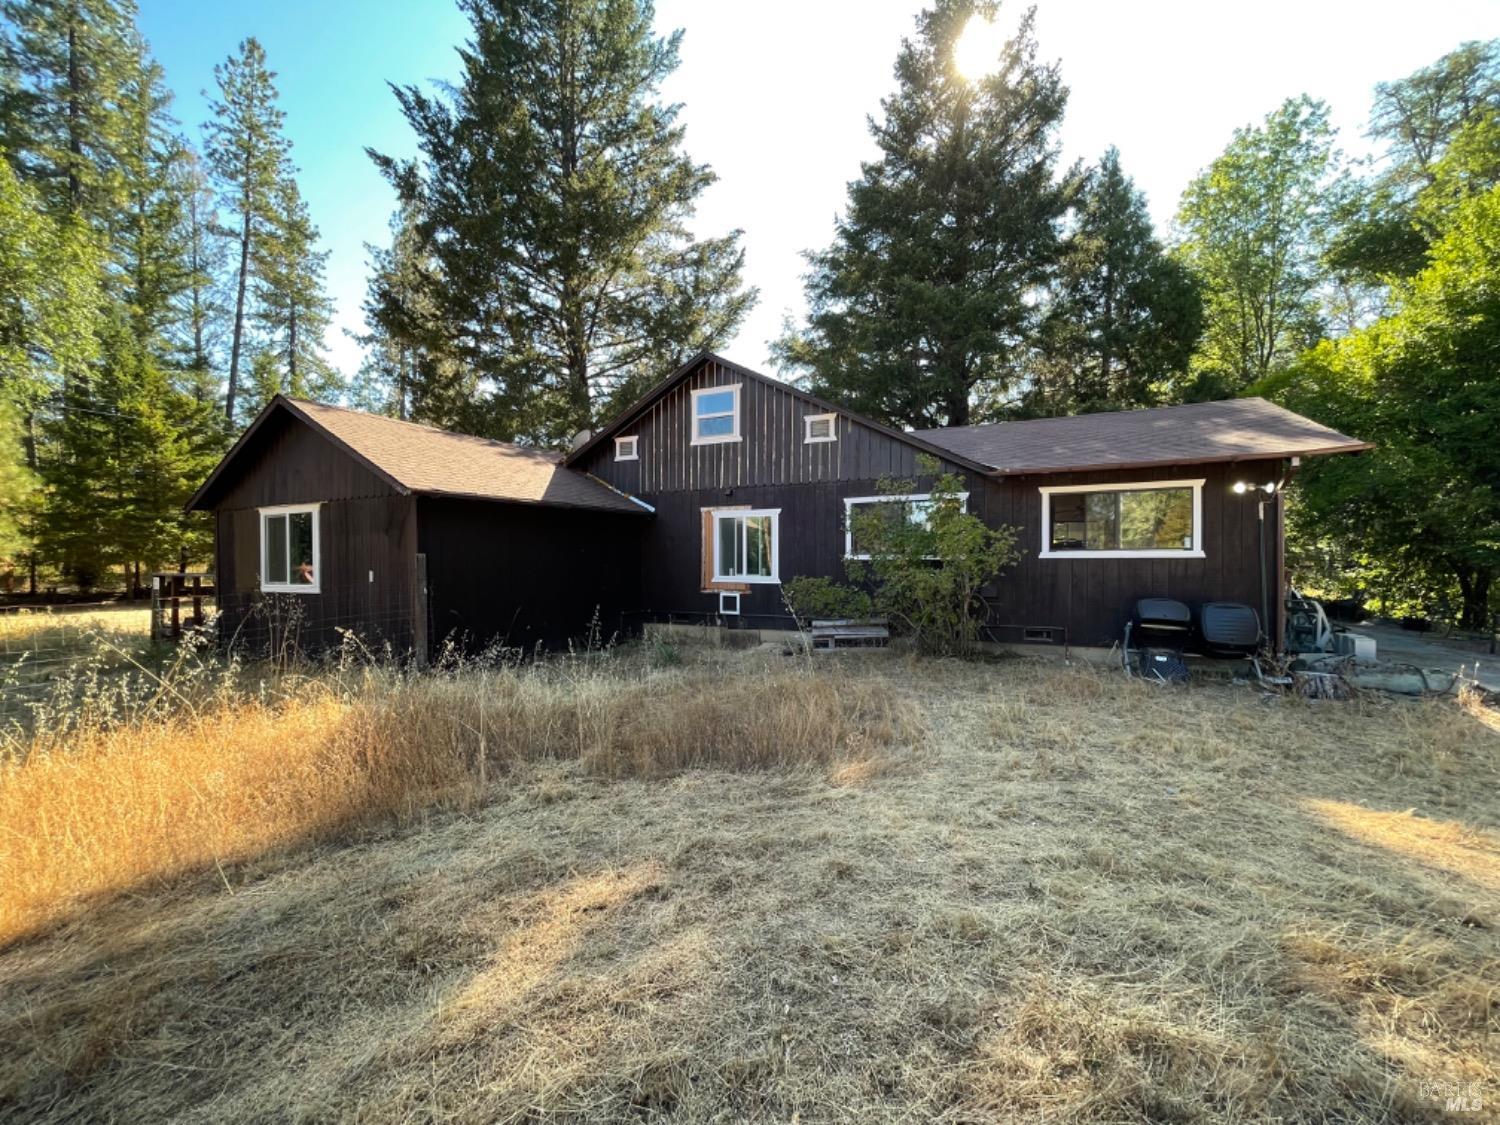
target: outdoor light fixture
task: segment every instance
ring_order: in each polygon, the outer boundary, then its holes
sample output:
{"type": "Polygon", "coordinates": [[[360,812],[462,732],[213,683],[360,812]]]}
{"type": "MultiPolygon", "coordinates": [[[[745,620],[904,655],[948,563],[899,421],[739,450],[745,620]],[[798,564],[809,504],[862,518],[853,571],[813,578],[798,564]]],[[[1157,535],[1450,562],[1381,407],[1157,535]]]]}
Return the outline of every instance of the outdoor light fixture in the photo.
{"type": "Polygon", "coordinates": [[[1274,482],[1268,482],[1262,485],[1258,485],[1243,481],[1236,481],[1233,486],[1233,492],[1243,495],[1252,491],[1262,491],[1269,495],[1274,495],[1278,489],[1278,485],[1274,482]]]}
{"type": "Polygon", "coordinates": [[[1250,486],[1245,481],[1236,481],[1233,486],[1233,491],[1238,494],[1244,494],[1248,491],[1250,486]]]}

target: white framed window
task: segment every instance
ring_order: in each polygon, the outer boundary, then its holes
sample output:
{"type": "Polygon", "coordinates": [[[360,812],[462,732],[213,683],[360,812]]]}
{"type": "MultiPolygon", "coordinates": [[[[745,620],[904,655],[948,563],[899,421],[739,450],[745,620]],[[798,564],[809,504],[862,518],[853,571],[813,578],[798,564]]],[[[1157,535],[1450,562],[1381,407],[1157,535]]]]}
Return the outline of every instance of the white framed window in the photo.
{"type": "Polygon", "coordinates": [[[259,508],[260,542],[260,590],[267,592],[320,593],[321,565],[319,504],[303,504],[259,508]]]}
{"type": "Polygon", "coordinates": [[[837,440],[836,423],[837,415],[833,413],[804,416],[805,435],[804,439],[805,443],[813,443],[832,442],[837,440]]]}
{"type": "Polygon", "coordinates": [[[1042,487],[1041,558],[1202,558],[1202,487],[1205,481],[1198,479],[1042,487]]]}
{"type": "MultiPolygon", "coordinates": [[[[844,498],[845,559],[869,560],[867,546],[858,543],[853,517],[857,508],[867,508],[878,512],[888,519],[904,518],[912,522],[925,525],[928,519],[934,503],[930,494],[895,495],[844,498]]],[[[960,493],[957,497],[961,505],[966,506],[969,493],[960,493]]]]}
{"type": "Polygon", "coordinates": [[[724,616],[736,616],[740,614],[740,593],[723,591],[719,595],[719,615],[724,616]]]}
{"type": "Polygon", "coordinates": [[[615,442],[615,461],[633,461],[638,460],[638,436],[616,437],[615,442]]]}
{"type": "Polygon", "coordinates": [[[740,384],[696,389],[691,393],[692,407],[692,444],[697,445],[741,441],[740,424],[740,384]]]}
{"type": "Polygon", "coordinates": [[[713,577],[715,581],[747,583],[779,583],[779,509],[728,509],[712,511],[713,533],[713,577]]]}

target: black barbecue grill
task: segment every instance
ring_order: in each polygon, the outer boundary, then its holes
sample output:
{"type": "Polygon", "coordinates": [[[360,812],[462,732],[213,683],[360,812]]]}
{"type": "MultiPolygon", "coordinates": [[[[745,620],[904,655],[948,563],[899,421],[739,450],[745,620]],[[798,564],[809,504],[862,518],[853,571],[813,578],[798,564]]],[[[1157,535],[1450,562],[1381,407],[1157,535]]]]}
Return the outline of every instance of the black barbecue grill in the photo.
{"type": "Polygon", "coordinates": [[[1204,655],[1216,657],[1252,657],[1260,647],[1262,636],[1259,618],[1251,606],[1239,603],[1211,602],[1203,605],[1199,612],[1199,637],[1204,655]]]}
{"type": "Polygon", "coordinates": [[[1147,598],[1137,600],[1132,616],[1126,625],[1122,649],[1123,664],[1127,673],[1158,682],[1183,682],[1189,677],[1183,654],[1192,633],[1192,615],[1187,605],[1173,599],[1147,598]]]}

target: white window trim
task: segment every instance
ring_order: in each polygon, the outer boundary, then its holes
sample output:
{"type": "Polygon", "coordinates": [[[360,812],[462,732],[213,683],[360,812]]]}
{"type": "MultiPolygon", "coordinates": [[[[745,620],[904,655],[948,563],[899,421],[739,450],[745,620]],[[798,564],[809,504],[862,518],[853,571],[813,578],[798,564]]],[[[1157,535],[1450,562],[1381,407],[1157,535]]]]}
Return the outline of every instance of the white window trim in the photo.
{"type": "Polygon", "coordinates": [[[265,592],[309,594],[320,594],[322,573],[320,535],[320,503],[260,507],[258,511],[260,578],[260,591],[265,592]],[[309,512],[312,516],[312,545],[314,581],[310,584],[270,583],[265,576],[269,573],[267,552],[268,548],[268,537],[266,533],[266,519],[271,516],[289,515],[309,512]]]}
{"type": "MultiPolygon", "coordinates": [[[[932,494],[913,494],[907,495],[893,495],[850,497],[844,498],[845,514],[844,524],[845,536],[845,546],[844,559],[869,561],[870,555],[853,553],[852,531],[851,520],[853,507],[860,504],[877,503],[931,501],[932,494]]],[[[966,510],[969,492],[956,494],[962,509],[966,510]]]]}
{"type": "Polygon", "coordinates": [[[779,584],[779,516],[781,509],[724,508],[720,509],[710,509],[712,544],[713,581],[717,583],[779,584]],[[748,518],[769,516],[772,522],[771,571],[770,576],[748,575],[730,575],[723,573],[720,558],[720,538],[718,530],[718,523],[721,517],[743,520],[748,518]]]}
{"type": "Polygon", "coordinates": [[[826,443],[837,441],[837,415],[833,413],[804,415],[804,444],[826,443]],[[813,424],[819,421],[825,421],[829,422],[830,427],[828,436],[820,437],[814,436],[812,432],[813,424]]]}
{"type": "Polygon", "coordinates": [[[695,389],[691,392],[690,445],[706,445],[741,441],[741,384],[732,384],[695,389]],[[699,436],[698,431],[699,416],[697,407],[698,399],[703,395],[724,393],[732,391],[734,403],[732,410],[728,412],[717,412],[702,416],[705,418],[732,417],[733,429],[731,433],[722,435],[699,436]]]}
{"type": "Polygon", "coordinates": [[[724,616],[738,616],[741,612],[741,594],[737,592],[721,591],[719,595],[719,615],[724,616]]]}
{"type": "Polygon", "coordinates": [[[1040,558],[1063,559],[1119,559],[1123,558],[1200,559],[1206,557],[1202,548],[1202,491],[1206,478],[1040,487],[1042,501],[1040,558]],[[1070,550],[1051,551],[1051,494],[1067,493],[1162,490],[1172,488],[1191,488],[1193,499],[1193,541],[1191,550],[1149,549],[1070,550]]]}
{"type": "Polygon", "coordinates": [[[639,437],[635,435],[615,437],[615,461],[639,461],[639,437]],[[629,443],[630,453],[626,455],[621,453],[622,445],[629,443]]]}

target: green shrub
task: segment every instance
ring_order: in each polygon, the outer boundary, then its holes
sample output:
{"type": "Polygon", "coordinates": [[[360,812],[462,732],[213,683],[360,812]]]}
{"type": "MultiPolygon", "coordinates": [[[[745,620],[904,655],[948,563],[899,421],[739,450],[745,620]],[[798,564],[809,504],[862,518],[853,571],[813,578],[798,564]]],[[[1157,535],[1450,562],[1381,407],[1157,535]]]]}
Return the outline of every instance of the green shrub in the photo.
{"type": "MultiPolygon", "coordinates": [[[[953,474],[937,475],[925,501],[906,500],[918,489],[915,480],[882,480],[878,491],[892,503],[854,508],[850,528],[869,560],[848,563],[850,578],[875,590],[874,607],[908,630],[923,651],[942,654],[971,654],[990,610],[980,591],[1019,556],[1015,527],[991,528],[964,509],[962,479],[953,474]]],[[[923,474],[937,474],[938,464],[925,456],[920,462],[923,474]]]]}
{"type": "Polygon", "coordinates": [[[801,621],[857,619],[868,617],[872,611],[872,599],[866,591],[838,583],[826,576],[804,576],[791,579],[783,584],[783,594],[793,614],[801,621]]]}

